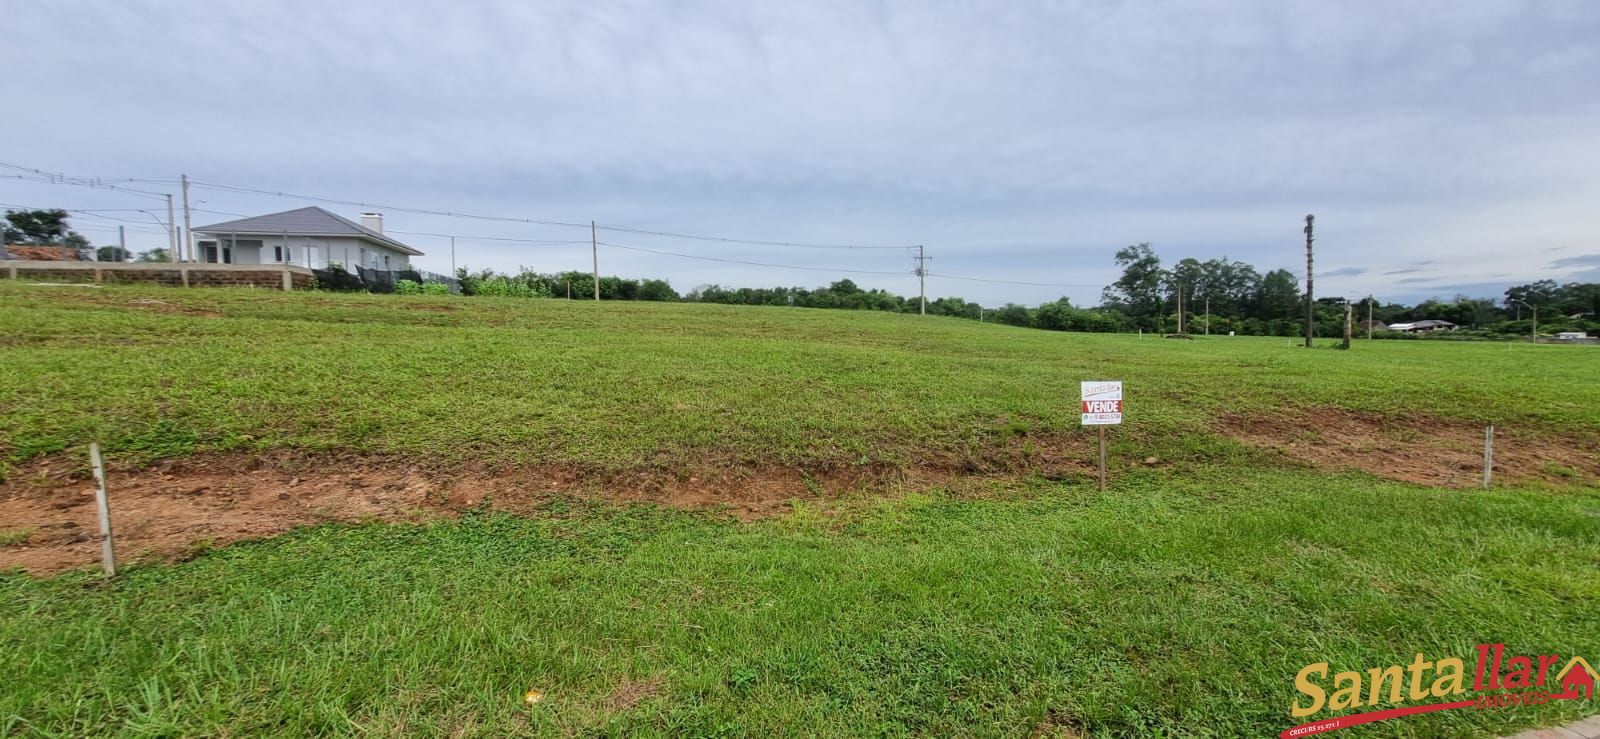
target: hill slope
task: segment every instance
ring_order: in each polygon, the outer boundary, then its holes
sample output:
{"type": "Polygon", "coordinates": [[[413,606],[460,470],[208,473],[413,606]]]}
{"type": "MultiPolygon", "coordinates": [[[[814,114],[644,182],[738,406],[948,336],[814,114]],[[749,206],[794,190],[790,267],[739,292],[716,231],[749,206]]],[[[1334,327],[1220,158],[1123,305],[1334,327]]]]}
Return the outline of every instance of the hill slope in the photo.
{"type": "MultiPolygon", "coordinates": [[[[1476,643],[1503,641],[1516,653],[1600,654],[1600,492],[1595,448],[1600,399],[1588,348],[1389,342],[1307,352],[1280,340],[1219,337],[1194,341],[1060,334],[913,316],[696,306],[0,285],[0,442],[10,466],[0,490],[0,564],[47,572],[93,560],[81,445],[100,438],[114,454],[113,499],[125,558],[156,554],[104,586],[90,570],[46,578],[0,574],[0,705],[0,733],[109,734],[796,735],[1273,735],[1290,726],[1296,671],[1317,661],[1352,670],[1470,652],[1476,643]],[[1091,479],[1092,438],[1076,426],[1076,382],[1090,377],[1126,380],[1130,422],[1113,433],[1113,488],[1101,494],[1091,479]],[[1475,491],[1483,421],[1501,426],[1501,487],[1475,491]],[[657,500],[711,507],[689,512],[631,503],[657,500]],[[332,519],[260,541],[214,546],[332,519]]],[[[1593,709],[1563,701],[1512,709],[1447,711],[1376,725],[1380,735],[1468,736],[1560,722],[1593,709]]]]}

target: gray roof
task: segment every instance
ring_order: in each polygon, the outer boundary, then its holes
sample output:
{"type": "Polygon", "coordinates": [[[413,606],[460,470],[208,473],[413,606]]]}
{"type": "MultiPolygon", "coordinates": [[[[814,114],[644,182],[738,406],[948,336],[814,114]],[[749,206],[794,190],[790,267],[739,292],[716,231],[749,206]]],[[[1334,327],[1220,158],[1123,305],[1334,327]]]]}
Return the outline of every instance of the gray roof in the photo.
{"type": "Polygon", "coordinates": [[[359,237],[384,245],[409,255],[420,256],[423,252],[320,207],[312,206],[303,208],[209,225],[193,227],[193,231],[220,237],[232,234],[245,234],[255,236],[289,235],[294,236],[359,237]]]}

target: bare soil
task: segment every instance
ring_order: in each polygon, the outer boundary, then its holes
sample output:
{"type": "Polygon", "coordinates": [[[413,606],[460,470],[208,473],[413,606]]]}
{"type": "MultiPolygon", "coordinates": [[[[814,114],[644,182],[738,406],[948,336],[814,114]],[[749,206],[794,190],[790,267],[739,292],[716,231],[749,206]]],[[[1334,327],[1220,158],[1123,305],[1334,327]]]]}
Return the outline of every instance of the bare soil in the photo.
{"type": "MultiPolygon", "coordinates": [[[[1083,450],[1068,450],[1077,440],[1040,445],[1007,440],[980,455],[944,459],[913,469],[877,464],[808,469],[706,462],[695,466],[604,473],[570,466],[548,465],[496,470],[478,466],[456,469],[429,468],[394,458],[297,455],[205,455],[143,467],[108,470],[114,533],[120,561],[171,560],[237,541],[274,536],[298,526],[330,522],[421,521],[452,517],[478,506],[522,514],[558,498],[582,498],[620,504],[649,503],[692,509],[711,509],[745,520],[792,510],[794,501],[833,503],[857,493],[883,499],[905,489],[926,489],[957,483],[975,487],[994,476],[1014,477],[1022,470],[1054,478],[1087,473],[1090,459],[1083,450]]],[[[81,460],[59,455],[23,466],[0,486],[0,570],[19,568],[35,574],[49,574],[95,563],[100,553],[93,481],[81,460]]]]}
{"type": "MultiPolygon", "coordinates": [[[[1018,434],[985,440],[966,452],[933,456],[912,466],[874,464],[808,468],[752,465],[712,460],[623,472],[587,470],[572,466],[432,468],[395,457],[316,455],[287,452],[263,455],[217,454],[109,471],[118,555],[124,561],[180,559],[211,547],[279,534],[298,526],[329,522],[420,521],[451,517],[478,506],[523,514],[555,499],[572,498],[714,510],[746,520],[792,510],[795,501],[829,504],[859,496],[881,499],[905,490],[946,489],[968,494],[1030,474],[1058,480],[1094,474],[1094,440],[1089,434],[1040,436],[1018,434]]],[[[1316,407],[1296,414],[1222,419],[1221,430],[1233,438],[1319,468],[1357,470],[1408,483],[1463,489],[1481,484],[1483,428],[1474,424],[1426,417],[1395,417],[1316,407]]],[[[99,550],[93,485],[82,460],[59,455],[25,465],[0,484],[0,570],[19,568],[35,574],[50,574],[95,563],[99,550]]],[[[1496,433],[1495,480],[1510,484],[1600,485],[1600,435],[1575,436],[1503,427],[1496,433]]],[[[1122,462],[1158,466],[1166,462],[1149,457],[1122,462]]]]}
{"type": "MultiPolygon", "coordinates": [[[[1289,458],[1321,468],[1356,470],[1403,482],[1440,487],[1465,488],[1482,486],[1485,426],[1474,423],[1414,415],[1393,416],[1324,407],[1267,416],[1231,416],[1223,419],[1223,433],[1249,444],[1278,452],[1289,458]]],[[[1517,427],[1495,428],[1493,477],[1496,482],[1511,484],[1544,483],[1559,485],[1600,485],[1600,439],[1594,435],[1562,434],[1517,427]]]]}

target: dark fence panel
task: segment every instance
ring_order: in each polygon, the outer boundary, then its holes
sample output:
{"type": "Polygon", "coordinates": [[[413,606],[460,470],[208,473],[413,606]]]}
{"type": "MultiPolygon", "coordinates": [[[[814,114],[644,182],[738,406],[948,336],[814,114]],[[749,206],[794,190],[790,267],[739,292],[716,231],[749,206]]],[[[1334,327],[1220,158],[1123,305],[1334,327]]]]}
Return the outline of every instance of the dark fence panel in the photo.
{"type": "Polygon", "coordinates": [[[381,270],[357,266],[353,273],[340,268],[313,270],[320,288],[343,291],[365,291],[375,293],[394,293],[398,280],[408,280],[419,283],[441,283],[447,285],[451,293],[459,294],[461,290],[459,280],[442,274],[410,269],[404,270],[381,270]]]}

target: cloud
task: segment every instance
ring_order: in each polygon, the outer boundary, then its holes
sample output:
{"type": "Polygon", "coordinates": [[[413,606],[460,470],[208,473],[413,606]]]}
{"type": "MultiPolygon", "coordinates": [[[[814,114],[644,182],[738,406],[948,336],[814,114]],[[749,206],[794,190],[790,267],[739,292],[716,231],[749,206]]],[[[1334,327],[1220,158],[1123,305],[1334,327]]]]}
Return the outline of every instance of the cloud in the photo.
{"type": "MultiPolygon", "coordinates": [[[[1364,266],[1362,290],[1387,288],[1385,266],[1445,264],[1464,281],[1508,271],[1520,280],[1543,276],[1520,255],[1564,245],[1597,250],[1600,104],[1588,92],[1600,86],[1600,4],[1571,0],[1545,4],[1211,1],[1106,4],[913,2],[849,3],[485,1],[458,8],[423,2],[212,2],[202,14],[171,4],[103,1],[71,12],[48,0],[12,0],[0,65],[29,71],[6,81],[10,108],[51,113],[7,118],[8,161],[86,175],[196,180],[418,208],[782,241],[926,245],[936,272],[1061,285],[1036,287],[930,279],[930,289],[988,302],[1096,301],[1118,246],[1151,240],[1165,261],[1222,256],[1296,272],[1303,215],[1316,213],[1319,253],[1364,266]]],[[[841,268],[891,273],[860,276],[860,284],[911,293],[917,284],[904,252],[807,250],[612,233],[613,242],[711,257],[816,268],[818,272],[712,263],[615,249],[601,252],[603,272],[667,277],[681,288],[712,280],[741,285],[824,284],[841,268]]],[[[587,269],[587,245],[519,246],[461,238],[458,263],[477,268],[587,269]]],[[[584,241],[588,230],[388,212],[391,229],[475,236],[584,241]]],[[[106,191],[0,180],[0,201],[84,208],[151,205],[106,191]]],[[[310,202],[197,187],[201,208],[255,214],[310,202]]],[[[448,270],[447,240],[418,236],[424,268],[448,270]]],[[[119,222],[83,218],[91,239],[110,241],[119,222]]],[[[147,247],[162,235],[141,225],[129,235],[147,247]]]]}
{"type": "Polygon", "coordinates": [[[1600,267],[1600,254],[1591,254],[1573,257],[1568,257],[1556,260],[1549,265],[1552,268],[1593,267],[1600,267]]]}
{"type": "Polygon", "coordinates": [[[1327,277],[1358,276],[1364,274],[1368,271],[1366,268],[1354,267],[1343,267],[1325,272],[1323,276],[1327,277]]]}
{"type": "Polygon", "coordinates": [[[1383,272],[1382,275],[1396,275],[1416,273],[1426,271],[1420,268],[1403,268],[1395,270],[1383,272]]]}

